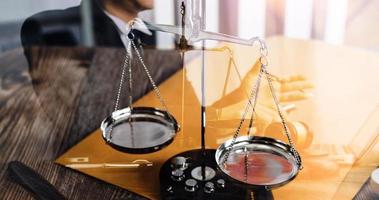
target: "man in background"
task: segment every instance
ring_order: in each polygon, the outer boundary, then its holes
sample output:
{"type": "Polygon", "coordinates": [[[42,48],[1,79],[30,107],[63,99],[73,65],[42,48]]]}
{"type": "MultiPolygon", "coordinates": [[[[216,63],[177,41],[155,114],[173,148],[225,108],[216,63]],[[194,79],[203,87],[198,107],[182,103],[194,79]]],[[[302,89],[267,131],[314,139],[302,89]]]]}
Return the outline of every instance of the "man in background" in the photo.
{"type": "MultiPolygon", "coordinates": [[[[89,29],[93,36],[93,46],[108,47],[124,47],[127,42],[126,38],[129,31],[128,22],[138,17],[138,13],[144,10],[152,9],[154,4],[154,0],[84,0],[79,6],[73,7],[63,10],[53,10],[41,12],[34,15],[24,21],[21,31],[21,38],[23,47],[38,46],[83,46],[87,36],[84,33],[84,29],[89,29]],[[90,15],[91,23],[85,25],[83,17],[85,14],[90,15]],[[89,4],[89,10],[86,10],[84,4],[89,4]],[[88,25],[93,25],[90,27],[84,27],[88,25]],[[88,12],[84,14],[81,12],[88,12]]],[[[147,47],[154,48],[156,44],[155,32],[148,29],[145,22],[137,18],[134,28],[135,39],[137,44],[147,47]]]]}

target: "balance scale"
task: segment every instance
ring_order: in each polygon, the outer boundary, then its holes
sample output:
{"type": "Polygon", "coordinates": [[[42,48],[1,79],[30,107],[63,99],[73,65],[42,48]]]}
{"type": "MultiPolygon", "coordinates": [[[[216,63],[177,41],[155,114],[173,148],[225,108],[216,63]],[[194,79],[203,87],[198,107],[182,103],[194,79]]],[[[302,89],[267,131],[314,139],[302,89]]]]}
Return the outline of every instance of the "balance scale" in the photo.
{"type": "MultiPolygon", "coordinates": [[[[205,1],[199,0],[185,0],[181,3],[182,27],[166,25],[155,25],[148,28],[155,30],[173,33],[181,36],[180,44],[183,54],[190,47],[187,43],[202,42],[201,86],[202,90],[201,109],[201,148],[180,153],[167,160],[162,167],[159,173],[161,198],[170,200],[177,199],[274,199],[271,190],[284,185],[294,179],[302,167],[301,159],[293,144],[286,122],[283,117],[267,68],[267,49],[264,41],[256,37],[246,40],[227,35],[205,31],[205,1]],[[205,103],[205,68],[204,60],[205,40],[213,40],[229,42],[252,46],[257,42],[260,46],[260,62],[261,66],[257,81],[250,92],[243,115],[232,139],[225,142],[217,149],[206,149],[205,138],[205,130],[206,112],[205,103]],[[273,98],[284,128],[289,144],[270,138],[249,135],[253,125],[254,113],[261,81],[264,77],[268,81],[273,98]],[[240,136],[243,125],[248,115],[251,115],[248,130],[246,136],[240,136]]],[[[127,50],[124,64],[121,69],[121,78],[116,100],[114,112],[102,122],[101,127],[103,139],[112,147],[123,152],[136,154],[153,152],[161,150],[173,141],[180,128],[174,116],[170,114],[165,102],[146,65],[138,49],[133,41],[134,35],[130,32],[128,36],[130,46],[127,50]],[[131,55],[134,49],[133,59],[138,59],[154,89],[156,95],[164,109],[148,107],[132,107],[132,81],[131,55]],[[119,110],[118,106],[122,88],[126,83],[129,87],[129,106],[119,110]],[[127,75],[129,82],[125,82],[127,75]]]]}

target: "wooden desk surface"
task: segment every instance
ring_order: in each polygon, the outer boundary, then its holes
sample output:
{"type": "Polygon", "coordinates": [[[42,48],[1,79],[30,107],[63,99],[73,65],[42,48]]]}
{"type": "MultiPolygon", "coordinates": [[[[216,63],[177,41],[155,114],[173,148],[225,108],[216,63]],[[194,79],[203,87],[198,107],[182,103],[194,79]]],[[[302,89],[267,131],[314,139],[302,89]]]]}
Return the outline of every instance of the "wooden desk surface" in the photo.
{"type": "MultiPolygon", "coordinates": [[[[65,168],[54,163],[55,159],[94,130],[114,105],[104,105],[100,107],[96,102],[108,102],[113,100],[114,88],[118,81],[113,78],[118,75],[124,52],[124,49],[105,49],[37,48],[33,50],[32,63],[33,68],[30,69],[22,49],[16,49],[2,54],[0,58],[0,141],[0,199],[33,199],[31,195],[9,178],[6,170],[8,162],[14,160],[19,160],[34,169],[49,180],[68,199],[145,199],[124,189],[102,182],[90,177],[65,168]],[[95,103],[86,99],[96,99],[95,103]],[[92,116],[87,113],[97,113],[92,116]],[[98,88],[95,92],[92,87],[98,88]]],[[[166,62],[172,62],[175,58],[172,59],[166,62]]],[[[142,83],[140,87],[146,87],[142,83]]]]}
{"type": "MultiPolygon", "coordinates": [[[[270,48],[270,70],[279,75],[292,74],[303,74],[310,78],[317,86],[314,91],[315,97],[310,100],[299,103],[298,108],[291,116],[294,120],[300,120],[309,124],[316,134],[314,145],[332,144],[337,145],[349,145],[365,123],[373,110],[379,105],[379,95],[376,91],[379,86],[379,80],[377,79],[379,58],[377,53],[344,47],[327,45],[319,42],[304,41],[281,38],[272,38],[267,41],[270,48]]],[[[0,122],[0,160],[2,164],[0,170],[0,196],[4,199],[25,199],[30,198],[26,192],[7,178],[6,173],[6,163],[11,160],[21,160],[42,174],[70,199],[80,199],[84,198],[99,199],[136,198],[138,197],[120,188],[100,182],[72,170],[68,170],[52,163],[55,158],[87,134],[72,134],[72,123],[63,116],[69,115],[69,119],[73,119],[78,107],[61,107],[57,113],[63,113],[52,120],[46,116],[45,110],[41,109],[41,101],[37,99],[28,77],[25,60],[20,58],[20,52],[10,52],[2,55],[0,72],[3,77],[13,80],[12,84],[3,85],[0,95],[2,104],[0,111],[2,118],[0,122]]],[[[357,177],[353,165],[333,165],[323,171],[312,170],[302,172],[296,180],[288,185],[275,191],[274,194],[277,199],[341,199],[341,192],[346,198],[354,194],[355,190],[366,178],[375,161],[366,166],[365,172],[357,172],[365,179],[361,181],[350,177],[357,177]],[[329,178],[318,179],[320,174],[330,174],[329,178]]],[[[180,145],[184,149],[190,149],[198,144],[198,134],[189,132],[198,128],[198,104],[197,97],[199,93],[198,79],[195,67],[187,67],[187,86],[194,91],[185,93],[188,97],[183,110],[181,98],[170,98],[169,104],[179,121],[184,121],[184,129],[173,145],[180,145]],[[184,112],[187,108],[191,112],[184,112]],[[185,135],[192,136],[186,139],[185,135]]],[[[134,158],[105,147],[99,151],[99,146],[104,145],[98,132],[88,137],[85,141],[91,140],[97,146],[87,146],[81,151],[87,153],[82,155],[70,154],[69,150],[65,156],[90,156],[87,152],[100,153],[101,157],[91,157],[91,161],[105,160],[110,161],[118,161],[122,158],[126,161],[134,158]],[[118,155],[112,158],[108,155],[118,155]]],[[[258,56],[247,47],[233,47],[241,71],[245,73],[258,56]]],[[[220,97],[220,86],[207,83],[209,95],[206,100],[210,103],[220,97]]],[[[143,101],[158,105],[153,95],[148,95],[138,103],[145,104],[143,101]]],[[[181,87],[170,85],[164,94],[171,94],[170,90],[180,91],[181,87]]],[[[156,154],[165,154],[169,157],[172,152],[169,147],[156,154]]],[[[119,177],[120,173],[114,171],[106,173],[108,177],[119,177]]],[[[209,68],[206,74],[212,74],[213,69],[222,75],[222,70],[214,68],[209,68]]],[[[208,127],[208,136],[221,133],[208,127]]],[[[208,147],[216,147],[220,141],[211,140],[208,147]]],[[[132,183],[142,180],[125,177],[132,183]]],[[[177,78],[182,81],[180,73],[176,75],[169,80],[177,78]]],[[[122,186],[122,178],[116,185],[122,186]]],[[[150,172],[145,172],[142,177],[148,176],[150,172]]],[[[239,86],[237,82],[230,89],[239,86]]],[[[217,81],[217,77],[213,76],[213,81],[217,81]]],[[[84,173],[92,174],[88,170],[84,173]]],[[[304,166],[309,169],[313,168],[304,166]]]]}

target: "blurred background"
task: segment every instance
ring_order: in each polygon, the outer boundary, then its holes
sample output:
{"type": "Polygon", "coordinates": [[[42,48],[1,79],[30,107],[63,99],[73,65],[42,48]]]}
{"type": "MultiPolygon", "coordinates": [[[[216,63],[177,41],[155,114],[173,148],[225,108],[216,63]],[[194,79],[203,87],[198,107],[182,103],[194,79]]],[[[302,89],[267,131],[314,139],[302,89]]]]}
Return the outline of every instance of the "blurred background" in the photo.
{"type": "MultiPolygon", "coordinates": [[[[293,38],[321,40],[333,44],[340,44],[358,47],[376,51],[379,50],[379,27],[377,23],[379,19],[379,12],[376,11],[379,7],[379,0],[206,0],[207,6],[207,29],[213,31],[239,36],[243,38],[248,38],[254,36],[270,37],[271,36],[281,35],[293,38]]],[[[1,0],[0,5],[0,52],[20,46],[19,32],[23,21],[28,17],[34,14],[45,10],[58,9],[62,9],[78,5],[81,0],[1,0]]],[[[155,0],[155,10],[142,12],[141,17],[150,22],[165,24],[179,24],[178,15],[180,0],[155,0]]],[[[159,36],[161,41],[168,40],[163,36],[159,36]]]]}

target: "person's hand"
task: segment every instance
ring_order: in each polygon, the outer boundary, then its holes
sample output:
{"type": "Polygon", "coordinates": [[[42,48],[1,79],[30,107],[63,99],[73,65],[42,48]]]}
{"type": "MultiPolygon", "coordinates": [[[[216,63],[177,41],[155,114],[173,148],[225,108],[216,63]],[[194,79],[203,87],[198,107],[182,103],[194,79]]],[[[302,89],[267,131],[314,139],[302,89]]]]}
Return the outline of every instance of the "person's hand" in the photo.
{"type": "MultiPolygon", "coordinates": [[[[230,93],[214,103],[211,107],[212,109],[216,109],[219,113],[216,120],[232,120],[241,118],[245,108],[251,90],[254,86],[257,79],[260,68],[260,63],[256,62],[252,68],[243,79],[240,87],[230,93]]],[[[305,76],[298,75],[285,78],[271,76],[276,93],[276,95],[281,103],[291,103],[295,101],[306,99],[310,97],[310,93],[304,91],[304,90],[313,88],[313,84],[306,80],[305,76]]],[[[258,131],[264,131],[258,129],[264,129],[269,124],[274,121],[279,121],[280,119],[268,84],[264,74],[263,74],[259,92],[257,106],[256,104],[255,120],[258,131]]],[[[286,111],[282,114],[286,115],[286,111]]],[[[246,117],[250,119],[250,115],[246,117]]]]}

